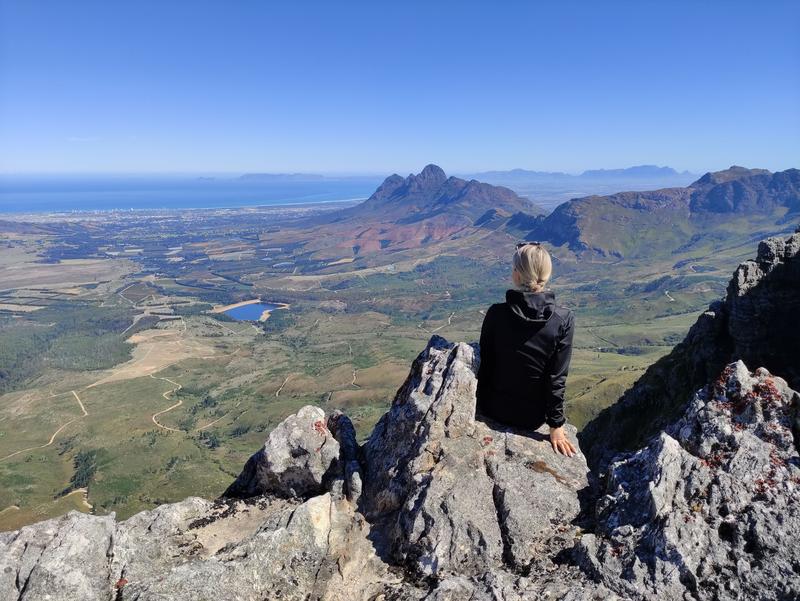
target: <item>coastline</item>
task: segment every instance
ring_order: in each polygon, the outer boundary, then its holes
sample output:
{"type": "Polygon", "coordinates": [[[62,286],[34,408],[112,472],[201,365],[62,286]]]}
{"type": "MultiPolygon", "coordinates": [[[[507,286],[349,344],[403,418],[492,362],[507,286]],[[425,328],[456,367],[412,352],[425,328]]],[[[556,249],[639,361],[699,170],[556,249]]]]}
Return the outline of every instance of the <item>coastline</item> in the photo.
{"type": "Polygon", "coordinates": [[[351,203],[355,205],[369,197],[345,198],[344,199],[284,202],[277,204],[247,204],[231,206],[159,207],[101,208],[94,208],[63,210],[53,209],[31,210],[0,210],[0,218],[13,221],[22,221],[34,219],[49,218],[55,219],[86,216],[113,216],[119,214],[135,214],[140,215],[188,212],[259,212],[275,210],[301,210],[307,207],[314,210],[336,209],[351,203]]]}

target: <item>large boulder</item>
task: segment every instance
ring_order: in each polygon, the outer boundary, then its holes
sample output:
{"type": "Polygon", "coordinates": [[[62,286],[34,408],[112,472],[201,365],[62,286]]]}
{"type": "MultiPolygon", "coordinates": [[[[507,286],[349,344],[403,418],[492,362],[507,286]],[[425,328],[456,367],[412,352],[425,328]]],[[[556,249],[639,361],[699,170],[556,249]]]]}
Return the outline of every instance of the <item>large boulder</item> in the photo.
{"type": "MultiPolygon", "coordinates": [[[[487,573],[505,570],[514,575],[526,575],[546,565],[553,569],[552,561],[557,552],[570,544],[577,527],[572,523],[580,513],[579,493],[587,488],[587,464],[580,453],[570,458],[554,453],[544,428],[538,431],[518,431],[474,419],[476,380],[479,358],[477,345],[452,344],[435,335],[414,362],[409,376],[397,394],[389,411],[382,417],[364,446],[365,484],[362,507],[367,517],[380,524],[389,556],[422,577],[443,580],[455,575],[483,578],[487,573]]],[[[567,426],[568,437],[577,444],[574,427],[567,426]]]]}
{"type": "Polygon", "coordinates": [[[298,412],[287,417],[271,432],[263,447],[248,460],[239,476],[223,493],[224,497],[245,498],[268,493],[281,496],[309,497],[323,492],[332,480],[340,475],[341,467],[339,463],[339,444],[332,432],[328,429],[325,413],[322,409],[309,405],[301,408],[298,412]]]}
{"type": "Polygon", "coordinates": [[[750,374],[742,361],[729,365],[718,378],[694,396],[682,417],[638,452],[617,458],[610,466],[603,494],[597,503],[597,533],[584,535],[580,543],[582,559],[589,572],[618,593],[635,600],[686,599],[723,601],[740,599],[781,600],[800,599],[800,546],[796,540],[800,531],[800,461],[792,435],[792,402],[799,396],[781,379],[761,368],[750,374]]]}

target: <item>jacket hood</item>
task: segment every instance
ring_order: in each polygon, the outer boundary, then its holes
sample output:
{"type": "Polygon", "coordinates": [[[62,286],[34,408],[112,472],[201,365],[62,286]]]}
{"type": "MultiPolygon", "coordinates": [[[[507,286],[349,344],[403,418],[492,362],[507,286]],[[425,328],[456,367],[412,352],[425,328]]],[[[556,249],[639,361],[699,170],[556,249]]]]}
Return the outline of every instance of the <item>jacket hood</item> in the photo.
{"type": "Polygon", "coordinates": [[[537,322],[544,323],[555,313],[555,294],[551,291],[535,292],[531,292],[514,289],[509,289],[506,293],[506,302],[514,314],[521,319],[528,322],[537,322]]]}

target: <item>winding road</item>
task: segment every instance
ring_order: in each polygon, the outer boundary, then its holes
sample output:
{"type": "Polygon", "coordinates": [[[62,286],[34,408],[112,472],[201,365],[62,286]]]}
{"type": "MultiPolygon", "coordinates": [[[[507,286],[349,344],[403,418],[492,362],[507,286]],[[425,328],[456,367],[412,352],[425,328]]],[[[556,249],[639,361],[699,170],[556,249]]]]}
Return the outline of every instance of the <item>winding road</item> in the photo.
{"type": "MultiPolygon", "coordinates": [[[[158,427],[171,432],[184,432],[181,430],[163,425],[157,421],[157,417],[166,413],[182,405],[182,401],[180,398],[178,402],[167,408],[152,415],[151,418],[154,424],[158,427]]],[[[181,389],[182,385],[168,378],[162,377],[157,378],[151,374],[148,376],[153,379],[166,381],[174,385],[175,387],[163,393],[162,395],[165,400],[170,400],[169,395],[181,389]]]]}
{"type": "MultiPolygon", "coordinates": [[[[82,412],[82,415],[74,418],[61,425],[51,436],[48,442],[44,444],[19,450],[0,458],[0,462],[5,460],[26,452],[45,448],[51,446],[55,441],[59,433],[60,433],[71,424],[80,419],[89,415],[75,390],[71,391],[71,393],[77,401],[82,412]]],[[[52,395],[56,397],[61,395],[52,395]]],[[[70,393],[62,393],[66,395],[70,393]]]]}

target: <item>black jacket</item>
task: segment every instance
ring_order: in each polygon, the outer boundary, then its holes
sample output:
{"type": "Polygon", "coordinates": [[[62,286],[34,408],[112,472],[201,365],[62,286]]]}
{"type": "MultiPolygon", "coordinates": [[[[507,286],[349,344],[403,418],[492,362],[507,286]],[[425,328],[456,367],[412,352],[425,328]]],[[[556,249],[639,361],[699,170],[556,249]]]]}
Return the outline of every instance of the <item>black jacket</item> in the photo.
{"type": "Polygon", "coordinates": [[[554,294],[548,291],[538,293],[507,290],[506,302],[492,305],[485,315],[480,336],[481,359],[478,376],[477,412],[502,423],[523,428],[537,428],[545,422],[553,428],[564,424],[564,389],[571,357],[574,328],[574,319],[571,310],[556,305],[554,294]]]}

